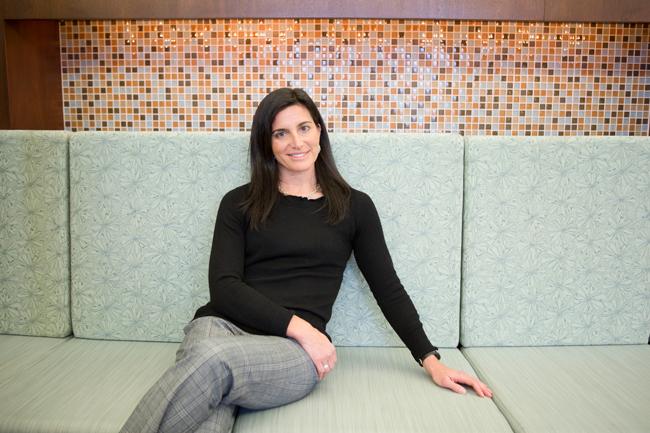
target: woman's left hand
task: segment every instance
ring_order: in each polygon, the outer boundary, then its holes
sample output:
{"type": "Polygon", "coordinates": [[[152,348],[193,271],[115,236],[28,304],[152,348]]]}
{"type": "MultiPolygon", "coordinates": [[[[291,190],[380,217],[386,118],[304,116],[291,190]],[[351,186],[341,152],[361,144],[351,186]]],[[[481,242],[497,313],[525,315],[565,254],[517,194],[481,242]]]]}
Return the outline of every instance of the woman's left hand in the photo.
{"type": "Polygon", "coordinates": [[[423,362],[423,366],[438,386],[449,389],[460,394],[466,394],[466,389],[460,384],[471,386],[475,391],[478,396],[492,398],[492,391],[482,382],[476,378],[462,371],[453,370],[444,365],[433,356],[428,356],[423,362]]]}

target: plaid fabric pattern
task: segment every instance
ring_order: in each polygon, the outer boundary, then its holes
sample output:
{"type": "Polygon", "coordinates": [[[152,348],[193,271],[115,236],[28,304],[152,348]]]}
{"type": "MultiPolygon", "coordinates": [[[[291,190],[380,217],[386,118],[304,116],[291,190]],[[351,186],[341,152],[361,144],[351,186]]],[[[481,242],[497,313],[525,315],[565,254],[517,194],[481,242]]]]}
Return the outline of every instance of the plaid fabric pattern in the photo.
{"type": "Polygon", "coordinates": [[[238,406],[250,409],[265,409],[293,402],[306,396],[314,387],[318,381],[316,369],[307,353],[293,339],[248,334],[224,319],[213,317],[203,317],[189,323],[185,329],[185,338],[178,351],[175,366],[171,367],[145,395],[123,427],[120,433],[132,433],[231,432],[238,406]]]}

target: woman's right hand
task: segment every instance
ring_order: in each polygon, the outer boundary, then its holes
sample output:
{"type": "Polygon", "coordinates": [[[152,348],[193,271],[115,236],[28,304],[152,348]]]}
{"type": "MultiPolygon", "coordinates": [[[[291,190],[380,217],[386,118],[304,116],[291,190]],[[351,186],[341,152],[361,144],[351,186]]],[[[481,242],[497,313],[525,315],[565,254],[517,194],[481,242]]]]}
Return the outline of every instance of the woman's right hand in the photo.
{"type": "Polygon", "coordinates": [[[289,324],[287,330],[287,336],[296,340],[311,358],[316,368],[320,381],[335,367],[337,359],[335,346],[329,340],[325,335],[315,328],[308,322],[294,314],[289,324]]]}

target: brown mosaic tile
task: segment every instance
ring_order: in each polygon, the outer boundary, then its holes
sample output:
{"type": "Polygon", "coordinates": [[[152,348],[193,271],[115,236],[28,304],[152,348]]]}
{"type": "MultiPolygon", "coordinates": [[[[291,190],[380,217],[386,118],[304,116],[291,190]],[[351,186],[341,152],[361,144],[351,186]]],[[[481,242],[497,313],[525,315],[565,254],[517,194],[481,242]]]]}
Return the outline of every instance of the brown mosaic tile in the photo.
{"type": "Polygon", "coordinates": [[[304,88],[318,103],[331,130],[353,132],[376,131],[458,132],[463,134],[540,135],[649,135],[650,101],[650,30],[648,24],[606,24],[464,21],[328,19],[212,20],[61,21],[60,31],[65,128],[71,130],[248,130],[257,102],[272,89],[287,86],[304,88]]]}

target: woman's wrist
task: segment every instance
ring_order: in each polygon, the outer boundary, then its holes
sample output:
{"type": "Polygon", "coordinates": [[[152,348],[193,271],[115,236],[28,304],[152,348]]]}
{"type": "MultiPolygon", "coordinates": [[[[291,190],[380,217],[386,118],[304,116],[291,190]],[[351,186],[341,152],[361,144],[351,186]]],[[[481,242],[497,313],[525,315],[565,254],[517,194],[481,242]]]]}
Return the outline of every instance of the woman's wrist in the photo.
{"type": "Polygon", "coordinates": [[[422,362],[422,366],[431,376],[435,378],[435,377],[440,371],[445,369],[444,364],[438,360],[435,356],[427,356],[422,362]]]}
{"type": "Polygon", "coordinates": [[[295,315],[293,315],[287,327],[286,336],[300,342],[304,337],[304,336],[313,331],[313,327],[310,323],[303,319],[295,315]]]}
{"type": "Polygon", "coordinates": [[[424,365],[425,360],[429,358],[435,358],[438,362],[441,358],[437,348],[433,348],[435,349],[425,354],[418,360],[420,364],[420,365],[424,365]]]}

